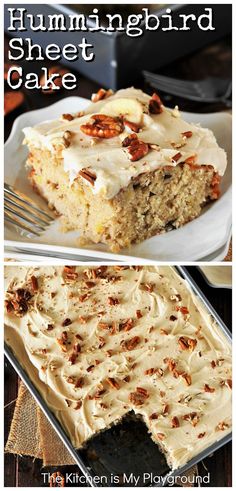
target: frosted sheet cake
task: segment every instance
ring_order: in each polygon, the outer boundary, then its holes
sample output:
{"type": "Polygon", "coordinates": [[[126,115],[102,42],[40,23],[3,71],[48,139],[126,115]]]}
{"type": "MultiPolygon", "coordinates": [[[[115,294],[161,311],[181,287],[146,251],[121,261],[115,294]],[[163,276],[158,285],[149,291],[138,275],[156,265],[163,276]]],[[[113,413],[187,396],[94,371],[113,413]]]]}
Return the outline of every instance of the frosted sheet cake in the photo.
{"type": "Polygon", "coordinates": [[[173,468],[178,468],[231,431],[231,347],[225,336],[187,285],[171,267],[131,267],[121,266],[89,268],[82,267],[17,267],[8,265],[5,269],[5,340],[9,344],[48,405],[60,422],[76,448],[82,447],[91,437],[117,423],[130,411],[143,418],[151,437],[165,455],[169,465],[173,468]]]}
{"type": "Polygon", "coordinates": [[[197,125],[190,124],[183,120],[178,109],[171,110],[165,107],[157,94],[150,96],[137,89],[130,88],[120,90],[114,94],[110,91],[101,90],[92,97],[93,101],[83,113],[63,114],[59,120],[48,121],[31,128],[24,128],[25,137],[24,142],[30,148],[27,163],[29,170],[29,178],[34,188],[47,200],[50,207],[54,209],[62,218],[64,230],[79,230],[82,243],[104,243],[114,252],[155,235],[180,227],[198,216],[205,204],[218,198],[220,193],[219,185],[226,168],[226,154],[218,145],[212,132],[197,125]]]}

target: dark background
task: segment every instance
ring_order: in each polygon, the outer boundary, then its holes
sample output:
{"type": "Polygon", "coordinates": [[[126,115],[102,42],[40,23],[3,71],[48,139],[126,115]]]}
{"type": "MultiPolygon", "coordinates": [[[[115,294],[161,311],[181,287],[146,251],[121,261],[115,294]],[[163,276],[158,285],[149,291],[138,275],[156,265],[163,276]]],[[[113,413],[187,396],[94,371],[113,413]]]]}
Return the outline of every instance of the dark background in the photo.
{"type": "MultiPolygon", "coordinates": [[[[49,472],[51,473],[59,469],[54,467],[42,468],[42,461],[38,459],[34,460],[34,458],[17,456],[10,454],[5,454],[5,487],[14,486],[27,487],[46,486],[43,482],[43,478],[41,472],[49,472]]],[[[228,487],[232,486],[232,447],[230,442],[198,465],[199,474],[204,477],[209,471],[211,478],[210,487],[228,487]]],[[[188,267],[190,273],[210,302],[224,321],[228,328],[231,330],[232,312],[232,293],[230,289],[223,289],[213,288],[207,285],[201,274],[196,266],[188,267]]],[[[14,403],[17,396],[19,380],[14,370],[6,359],[5,364],[5,406],[5,439],[7,439],[14,408],[14,403]],[[12,404],[8,405],[12,400],[12,404]]],[[[78,466],[69,466],[59,468],[63,475],[67,472],[78,472],[78,466]]]]}

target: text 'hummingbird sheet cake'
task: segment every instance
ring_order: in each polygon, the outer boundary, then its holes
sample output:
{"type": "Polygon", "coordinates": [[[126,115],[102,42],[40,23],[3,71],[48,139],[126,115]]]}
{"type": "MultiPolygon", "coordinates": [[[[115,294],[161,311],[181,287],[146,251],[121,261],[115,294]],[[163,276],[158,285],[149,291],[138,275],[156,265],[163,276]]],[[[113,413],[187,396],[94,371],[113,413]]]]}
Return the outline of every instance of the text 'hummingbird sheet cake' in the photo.
{"type": "Polygon", "coordinates": [[[130,411],[143,418],[151,437],[165,455],[169,465],[173,468],[180,467],[231,431],[231,346],[225,335],[184,281],[171,267],[110,266],[92,267],[45,267],[6,266],[5,271],[5,339],[55,415],[62,425],[76,448],[82,447],[91,437],[117,423],[130,411]]]}
{"type": "Polygon", "coordinates": [[[137,89],[129,88],[114,93],[102,89],[92,97],[93,101],[84,112],[75,114],[63,114],[61,119],[43,123],[31,128],[24,128],[25,142],[29,148],[27,165],[30,169],[30,179],[33,185],[63,219],[65,230],[78,230],[85,241],[99,242],[107,244],[111,250],[116,251],[160,233],[179,227],[199,216],[202,208],[206,203],[219,197],[219,186],[220,180],[226,169],[226,154],[218,145],[212,132],[199,126],[187,123],[181,117],[178,109],[171,110],[164,107],[156,93],[151,97],[137,89]]]}

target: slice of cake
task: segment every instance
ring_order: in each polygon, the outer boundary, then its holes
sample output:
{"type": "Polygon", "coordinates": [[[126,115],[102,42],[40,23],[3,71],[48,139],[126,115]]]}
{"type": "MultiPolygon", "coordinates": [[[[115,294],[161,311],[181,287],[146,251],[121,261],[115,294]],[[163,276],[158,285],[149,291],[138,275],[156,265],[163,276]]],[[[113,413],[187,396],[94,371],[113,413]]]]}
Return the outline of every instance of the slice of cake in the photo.
{"type": "Polygon", "coordinates": [[[187,285],[171,267],[112,266],[88,267],[19,267],[7,265],[5,269],[5,340],[9,344],[49,407],[55,414],[76,448],[80,448],[91,438],[101,431],[120,421],[124,415],[132,411],[145,422],[152,438],[164,453],[170,466],[176,469],[231,432],[231,347],[228,339],[187,285]]]}
{"type": "Polygon", "coordinates": [[[92,97],[93,101],[83,113],[61,115],[61,119],[43,123],[31,128],[24,128],[25,142],[29,148],[27,165],[30,169],[29,177],[33,185],[63,219],[65,230],[78,230],[84,239],[96,243],[101,242],[107,244],[111,250],[117,251],[155,235],[181,226],[197,217],[206,203],[219,197],[219,184],[226,167],[226,154],[218,145],[214,136],[210,130],[185,122],[181,117],[178,109],[171,110],[164,107],[159,97],[155,94],[151,97],[139,90],[131,88],[118,91],[114,96],[110,91],[101,90],[92,97]]]}

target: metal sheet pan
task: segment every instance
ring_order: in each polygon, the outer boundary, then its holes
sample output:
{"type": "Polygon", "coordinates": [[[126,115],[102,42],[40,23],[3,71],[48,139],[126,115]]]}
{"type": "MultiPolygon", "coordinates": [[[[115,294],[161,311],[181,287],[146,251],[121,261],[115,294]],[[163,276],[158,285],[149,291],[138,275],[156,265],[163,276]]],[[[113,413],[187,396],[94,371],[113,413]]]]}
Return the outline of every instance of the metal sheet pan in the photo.
{"type": "MultiPolygon", "coordinates": [[[[82,472],[86,476],[87,482],[91,487],[110,486],[114,487],[123,485],[133,487],[133,482],[115,484],[111,477],[125,474],[129,476],[132,472],[135,476],[142,476],[146,473],[161,477],[161,481],[157,484],[152,484],[151,479],[146,481],[140,480],[137,486],[143,486],[162,487],[168,485],[168,480],[180,475],[227,443],[232,439],[232,434],[227,435],[196,456],[185,465],[175,470],[171,470],[167,465],[165,459],[159,450],[157,445],[152,441],[147,431],[146,425],[140,420],[131,416],[124,418],[121,423],[99,434],[88,442],[85,448],[81,450],[75,450],[64,430],[54,415],[49,409],[42,397],[17,359],[9,346],[5,342],[5,353],[8,359],[35,399],[72,456],[82,472]],[[103,476],[108,480],[98,482],[97,477],[103,476]],[[94,452],[98,458],[94,460],[94,452]]],[[[188,283],[195,295],[200,298],[207,310],[217,323],[229,342],[231,342],[231,334],[228,328],[184,267],[176,266],[177,271],[188,283]]]]}
{"type": "MultiPolygon", "coordinates": [[[[205,31],[200,29],[194,23],[189,31],[172,30],[167,33],[161,30],[151,31],[146,31],[139,37],[128,36],[123,32],[81,32],[63,31],[51,32],[47,31],[41,32],[28,30],[29,23],[26,18],[27,31],[7,31],[9,24],[9,15],[8,8],[13,6],[5,3],[5,31],[12,36],[26,38],[31,37],[34,43],[38,43],[45,49],[48,44],[56,43],[61,47],[67,43],[78,44],[85,35],[87,42],[95,46],[95,57],[92,63],[86,63],[82,58],[72,62],[65,59],[63,63],[100,84],[102,86],[116,90],[129,84],[133,84],[137,78],[140,78],[142,70],[155,70],[185,56],[210,44],[224,36],[230,34],[232,27],[232,5],[222,4],[152,4],[152,13],[160,16],[166,13],[166,8],[170,7],[173,14],[173,25],[179,25],[179,14],[193,14],[197,17],[204,13],[204,8],[213,7],[214,22],[215,30],[205,31]]],[[[80,14],[80,4],[44,4],[39,6],[44,16],[59,14],[69,15],[80,14]]],[[[36,15],[40,12],[38,4],[28,3],[29,4],[19,3],[16,8],[26,8],[29,14],[36,15]]],[[[81,4],[81,10],[83,13],[85,5],[81,4]]],[[[100,5],[91,5],[91,9],[100,5]]],[[[29,65],[29,71],[33,68],[29,65]]],[[[143,27],[144,21],[140,25],[143,27]]]]}

